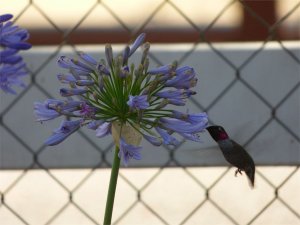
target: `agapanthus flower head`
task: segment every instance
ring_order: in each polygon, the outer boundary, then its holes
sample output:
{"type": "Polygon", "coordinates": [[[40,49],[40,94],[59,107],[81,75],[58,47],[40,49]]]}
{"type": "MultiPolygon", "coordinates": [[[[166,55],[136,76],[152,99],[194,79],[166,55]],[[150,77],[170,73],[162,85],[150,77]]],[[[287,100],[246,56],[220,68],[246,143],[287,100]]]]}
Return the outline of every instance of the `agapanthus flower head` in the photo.
{"type": "Polygon", "coordinates": [[[3,14],[5,15],[0,15],[0,45],[3,46],[15,49],[24,50],[31,48],[31,44],[27,43],[26,41],[27,41],[29,37],[29,32],[28,34],[27,30],[21,28],[13,24],[13,22],[9,21],[13,16],[10,14],[3,14]]]}
{"type": "Polygon", "coordinates": [[[3,91],[7,93],[16,94],[12,87],[13,86],[26,87],[21,78],[27,74],[26,64],[23,61],[22,57],[18,53],[19,50],[27,50],[32,46],[26,42],[29,37],[29,33],[26,30],[14,25],[9,21],[13,16],[10,14],[0,15],[0,87],[3,91]]]}
{"type": "MultiPolygon", "coordinates": [[[[38,121],[44,121],[62,116],[75,117],[75,125],[63,123],[68,129],[57,129],[52,136],[50,144],[58,144],[76,130],[86,125],[90,129],[95,130],[97,138],[112,135],[116,145],[120,147],[119,156],[127,166],[129,159],[141,159],[140,142],[143,138],[155,146],[166,145],[177,145],[181,142],[174,136],[180,136],[193,141],[200,141],[199,134],[207,126],[208,120],[206,113],[183,113],[167,108],[171,105],[184,106],[187,100],[197,92],[191,90],[197,83],[196,73],[193,68],[186,66],[179,67],[176,62],[153,69],[148,69],[149,63],[148,55],[150,44],[144,42],[146,34],[141,34],[132,45],[126,46],[123,52],[114,56],[111,45],[106,45],[105,50],[106,60],[97,61],[91,56],[80,51],[77,58],[60,57],[57,64],[64,69],[68,69],[67,73],[57,75],[60,82],[67,86],[60,89],[61,96],[68,98],[62,103],[58,100],[49,104],[49,100],[43,103],[35,103],[35,112],[38,121]],[[130,64],[130,56],[142,45],[142,57],[139,65],[130,64]],[[70,108],[72,100],[80,103],[70,108]],[[79,100],[73,100],[77,96],[79,100]]],[[[49,145],[49,139],[45,143],[49,145]]]]}

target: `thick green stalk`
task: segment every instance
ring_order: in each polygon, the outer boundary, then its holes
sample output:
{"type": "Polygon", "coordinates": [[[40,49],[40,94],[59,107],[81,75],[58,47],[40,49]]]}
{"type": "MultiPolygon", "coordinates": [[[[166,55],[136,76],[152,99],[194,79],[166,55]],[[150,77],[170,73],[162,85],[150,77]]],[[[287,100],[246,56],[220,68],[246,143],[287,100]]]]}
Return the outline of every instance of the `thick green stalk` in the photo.
{"type": "Polygon", "coordinates": [[[106,207],[105,212],[103,225],[110,225],[111,223],[112,214],[113,210],[115,194],[116,190],[118,175],[120,164],[120,158],[118,157],[119,147],[116,146],[115,152],[114,155],[114,159],[112,167],[110,180],[108,192],[107,196],[106,207]]]}

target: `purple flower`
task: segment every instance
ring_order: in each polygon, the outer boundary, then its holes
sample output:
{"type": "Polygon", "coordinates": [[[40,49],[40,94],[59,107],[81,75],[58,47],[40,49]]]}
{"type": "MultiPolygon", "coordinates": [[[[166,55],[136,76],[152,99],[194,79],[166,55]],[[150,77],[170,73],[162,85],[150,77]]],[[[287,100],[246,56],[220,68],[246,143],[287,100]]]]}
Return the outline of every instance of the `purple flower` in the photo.
{"type": "Polygon", "coordinates": [[[202,142],[200,139],[200,137],[198,133],[177,133],[179,134],[186,139],[197,142],[202,142]]]}
{"type": "Polygon", "coordinates": [[[112,127],[111,123],[107,122],[105,122],[98,126],[97,130],[96,128],[96,136],[99,138],[101,138],[108,135],[109,134],[111,134],[111,125],[112,127]]]}
{"type": "Polygon", "coordinates": [[[20,63],[14,64],[0,64],[0,87],[3,91],[7,93],[16,94],[16,93],[12,88],[12,86],[16,86],[23,87],[24,89],[25,85],[24,83],[20,78],[27,75],[27,72],[25,63],[21,62],[20,63]]]}
{"type": "Polygon", "coordinates": [[[79,109],[82,104],[84,104],[84,102],[82,101],[66,100],[66,101],[54,99],[47,99],[44,104],[47,105],[48,108],[53,109],[60,111],[67,111],[71,112],[79,109]]]}
{"type": "Polygon", "coordinates": [[[18,55],[16,55],[18,52],[18,50],[14,49],[4,49],[4,50],[0,52],[0,64],[14,64],[18,63],[22,61],[22,57],[18,55]]]}
{"type": "Polygon", "coordinates": [[[78,67],[79,67],[86,70],[86,71],[90,71],[91,72],[95,71],[95,67],[96,69],[95,65],[92,65],[87,63],[83,63],[82,61],[75,59],[71,59],[71,62],[78,67]]]}
{"type": "Polygon", "coordinates": [[[110,75],[110,73],[109,69],[105,66],[101,64],[100,63],[97,67],[97,70],[101,73],[105,75],[110,75]]]}
{"type": "Polygon", "coordinates": [[[169,145],[173,145],[175,146],[179,144],[179,141],[174,137],[169,134],[164,130],[158,127],[155,127],[156,130],[160,135],[163,139],[164,143],[164,144],[169,145]]]}
{"type": "Polygon", "coordinates": [[[87,75],[88,74],[94,71],[91,67],[79,61],[76,61],[65,56],[61,56],[58,60],[58,62],[57,62],[60,67],[68,69],[75,71],[79,72],[77,73],[82,73],[87,75]]]}
{"type": "Polygon", "coordinates": [[[7,21],[11,19],[12,17],[13,19],[13,15],[9,14],[3,14],[5,15],[0,15],[0,23],[2,23],[7,21]]]}
{"type": "Polygon", "coordinates": [[[128,102],[127,103],[130,107],[132,109],[145,109],[149,107],[149,104],[147,100],[147,95],[135,96],[131,96],[130,94],[128,102]]]}
{"type": "Polygon", "coordinates": [[[0,16],[0,44],[2,47],[6,47],[15,49],[24,50],[31,48],[31,44],[27,43],[27,39],[28,41],[29,35],[28,31],[17,26],[13,25],[13,24],[10,20],[13,16],[9,14],[5,14],[5,15],[0,16]]]}
{"type": "Polygon", "coordinates": [[[59,116],[60,116],[60,112],[59,114],[56,110],[48,108],[46,103],[34,102],[34,112],[37,119],[37,121],[44,121],[51,120],[59,116]]]}
{"type": "Polygon", "coordinates": [[[122,78],[124,78],[128,76],[129,74],[129,67],[128,66],[124,66],[123,68],[122,66],[119,76],[122,78]]]}
{"type": "Polygon", "coordinates": [[[145,33],[140,34],[138,37],[137,37],[135,41],[130,47],[129,58],[137,49],[138,48],[142,45],[145,39],[145,33]]]}
{"type": "Polygon", "coordinates": [[[89,118],[94,118],[96,112],[96,108],[92,106],[91,106],[85,102],[83,102],[80,106],[80,110],[77,114],[77,112],[74,112],[75,115],[84,116],[82,117],[89,118]]]}
{"type": "Polygon", "coordinates": [[[120,138],[120,149],[118,155],[120,159],[122,159],[124,165],[127,166],[130,159],[132,158],[136,160],[140,160],[141,158],[140,149],[141,151],[142,147],[131,145],[126,143],[124,139],[122,138],[120,138]]]}
{"type": "Polygon", "coordinates": [[[76,81],[76,77],[75,79],[74,75],[70,74],[58,74],[57,77],[60,82],[63,83],[68,84],[77,82],[76,81]]]}
{"type": "Polygon", "coordinates": [[[178,106],[184,106],[186,104],[186,100],[184,99],[168,99],[168,104],[170,104],[178,106]]]}
{"type": "Polygon", "coordinates": [[[154,94],[156,96],[161,97],[159,98],[164,98],[168,100],[167,103],[169,104],[181,106],[184,106],[186,101],[185,99],[196,93],[196,92],[189,90],[177,89],[179,90],[173,90],[161,91],[154,94]]]}
{"type": "Polygon", "coordinates": [[[168,87],[174,87],[178,89],[188,89],[195,86],[197,82],[197,77],[196,79],[194,69],[188,66],[183,66],[185,67],[178,68],[176,71],[176,75],[173,79],[166,81],[165,86],[168,87]]]}
{"type": "Polygon", "coordinates": [[[96,129],[106,121],[100,120],[94,120],[90,122],[87,124],[87,128],[89,129],[96,130],[98,130],[96,129]]]}
{"type": "Polygon", "coordinates": [[[204,117],[198,122],[194,124],[180,120],[176,119],[169,118],[162,118],[159,120],[161,123],[161,125],[167,129],[180,133],[195,133],[200,132],[206,128],[208,124],[208,120],[207,116],[205,117],[204,117]]]}
{"type": "Polygon", "coordinates": [[[162,74],[166,75],[164,74],[169,74],[172,70],[173,69],[172,65],[163,65],[163,66],[156,68],[148,70],[148,74],[153,75],[162,74]]]}
{"type": "Polygon", "coordinates": [[[48,99],[46,100],[45,100],[43,104],[48,108],[51,109],[55,109],[60,108],[67,103],[64,102],[66,101],[54,99],[48,99]]]}
{"type": "Polygon", "coordinates": [[[44,103],[36,102],[34,104],[34,112],[37,119],[37,121],[45,121],[53,119],[61,115],[69,115],[70,113],[75,111],[81,108],[82,105],[84,105],[84,102],[70,100],[72,101],[65,101],[53,99],[48,99],[43,102],[44,103]]]}
{"type": "Polygon", "coordinates": [[[79,95],[83,94],[87,92],[87,90],[83,89],[78,89],[74,88],[70,89],[66,88],[61,88],[60,91],[61,96],[66,97],[70,96],[79,95]]]}
{"type": "Polygon", "coordinates": [[[22,61],[22,57],[17,54],[19,50],[28,49],[32,46],[28,43],[25,42],[29,37],[27,30],[19,28],[18,26],[14,26],[12,22],[8,21],[13,17],[11,14],[0,15],[0,87],[5,93],[17,94],[12,88],[12,86],[19,86],[24,88],[25,84],[20,80],[21,77],[27,75],[26,64],[22,61]]]}
{"type": "Polygon", "coordinates": [[[193,124],[201,122],[204,120],[207,120],[207,114],[205,113],[193,113],[195,114],[182,113],[178,111],[174,110],[172,116],[177,119],[183,120],[193,124]]]}
{"type": "Polygon", "coordinates": [[[187,90],[169,90],[165,91],[161,91],[156,93],[155,96],[157,96],[162,98],[175,99],[173,98],[177,99],[180,98],[180,99],[184,98],[188,98],[192,95],[196,94],[196,92],[195,91],[187,90]]]}
{"type": "Polygon", "coordinates": [[[185,90],[180,89],[176,90],[172,90],[162,91],[156,93],[155,96],[157,96],[161,98],[164,98],[168,100],[167,103],[170,104],[180,106],[184,106],[186,102],[186,100],[185,99],[190,97],[192,95],[196,93],[196,92],[189,90],[185,90]]]}
{"type": "Polygon", "coordinates": [[[143,133],[143,137],[148,141],[155,146],[160,146],[162,144],[162,140],[160,138],[151,136],[144,134],[143,133]]]}
{"type": "Polygon", "coordinates": [[[79,57],[85,62],[90,65],[95,66],[97,65],[97,61],[91,56],[83,52],[78,52],[79,57]]]}
{"type": "Polygon", "coordinates": [[[56,145],[62,142],[63,141],[70,135],[79,129],[82,121],[80,120],[76,120],[78,121],[63,121],[58,129],[54,130],[52,135],[45,141],[45,145],[51,146],[56,145]]]}

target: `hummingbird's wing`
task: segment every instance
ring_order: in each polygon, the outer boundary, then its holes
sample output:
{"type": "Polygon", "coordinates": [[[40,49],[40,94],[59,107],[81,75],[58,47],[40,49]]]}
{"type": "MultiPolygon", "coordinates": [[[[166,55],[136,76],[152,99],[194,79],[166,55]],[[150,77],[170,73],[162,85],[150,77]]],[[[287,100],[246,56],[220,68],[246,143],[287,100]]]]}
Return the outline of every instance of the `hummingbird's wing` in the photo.
{"type": "Polygon", "coordinates": [[[230,147],[230,150],[224,151],[224,153],[228,153],[229,156],[230,154],[230,163],[231,163],[235,166],[241,168],[244,163],[249,161],[253,161],[251,157],[243,147],[233,140],[230,140],[232,144],[232,147],[230,147]],[[240,164],[242,165],[239,165],[240,164]]]}
{"type": "Polygon", "coordinates": [[[252,158],[248,153],[242,146],[235,142],[236,141],[231,140],[233,144],[234,148],[233,157],[235,158],[233,159],[234,163],[231,164],[235,165],[238,168],[244,171],[249,179],[251,187],[254,187],[255,171],[255,164],[252,158]]]}

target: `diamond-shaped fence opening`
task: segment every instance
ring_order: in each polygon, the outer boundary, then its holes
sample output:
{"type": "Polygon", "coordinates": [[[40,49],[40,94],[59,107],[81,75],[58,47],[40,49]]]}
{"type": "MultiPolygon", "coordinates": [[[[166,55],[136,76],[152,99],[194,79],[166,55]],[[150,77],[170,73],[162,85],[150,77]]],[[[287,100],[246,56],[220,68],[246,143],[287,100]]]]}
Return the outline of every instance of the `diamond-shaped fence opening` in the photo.
{"type": "MultiPolygon", "coordinates": [[[[178,60],[179,64],[190,64],[199,74],[198,94],[188,106],[191,111],[207,111],[211,123],[224,125],[233,138],[243,145],[253,157],[257,165],[256,188],[250,191],[245,176],[235,178],[233,169],[226,164],[222,155],[208,135],[203,133],[203,144],[183,142],[176,148],[163,147],[154,148],[144,141],[143,160],[129,165],[135,169],[122,169],[120,173],[113,224],[296,224],[300,223],[300,203],[296,193],[299,188],[300,142],[300,41],[285,41],[290,38],[299,38],[299,24],[291,28],[286,25],[289,18],[299,18],[300,0],[290,0],[281,17],[276,17],[275,8],[276,1],[253,1],[249,0],[215,1],[214,13],[202,18],[210,22],[198,24],[202,8],[209,11],[206,1],[190,1],[183,3],[176,0],[155,0],[147,7],[147,1],[132,2],[87,0],[81,7],[71,1],[17,1],[5,0],[1,14],[13,11],[15,15],[15,22],[26,27],[34,15],[40,25],[39,29],[31,28],[32,41],[38,45],[52,44],[52,46],[34,46],[31,51],[23,54],[31,76],[25,79],[28,85],[25,89],[20,89],[18,96],[11,96],[0,93],[1,102],[0,115],[0,220],[2,225],[29,224],[101,224],[104,208],[112,156],[113,140],[105,139],[100,141],[87,131],[78,132],[56,148],[44,147],[43,140],[58,124],[54,121],[45,126],[35,123],[32,115],[33,101],[57,96],[57,83],[54,74],[58,72],[55,61],[59,55],[73,55],[79,50],[88,52],[97,58],[104,57],[103,46],[89,46],[77,45],[87,43],[120,42],[125,43],[141,32],[149,32],[149,39],[155,42],[190,42],[170,46],[152,45],[150,66],[156,66],[178,60]],[[224,21],[240,17],[239,27],[222,28],[224,21]],[[216,43],[215,41],[260,40],[254,43],[216,43]],[[62,19],[67,8],[75,17],[62,19]],[[92,21],[99,21],[98,27],[101,32],[95,29],[92,21]],[[148,9],[145,13],[138,10],[144,7],[148,9]],[[192,12],[193,7],[198,9],[197,13],[192,12]]],[[[123,45],[115,47],[121,51],[123,45]]]]}

